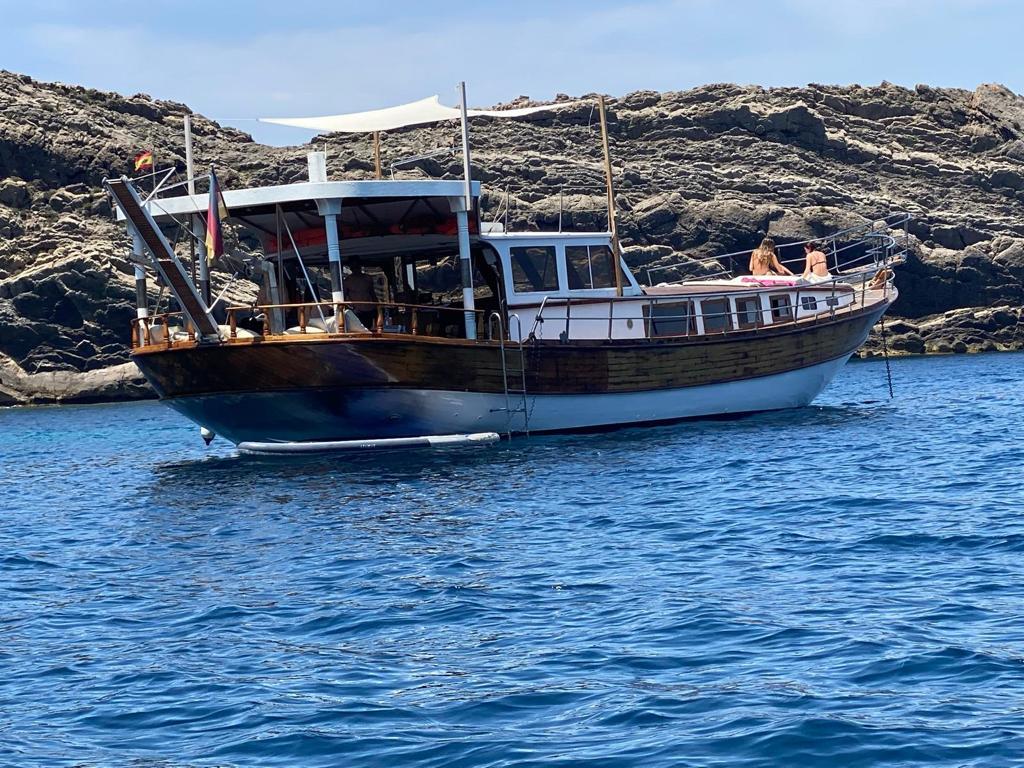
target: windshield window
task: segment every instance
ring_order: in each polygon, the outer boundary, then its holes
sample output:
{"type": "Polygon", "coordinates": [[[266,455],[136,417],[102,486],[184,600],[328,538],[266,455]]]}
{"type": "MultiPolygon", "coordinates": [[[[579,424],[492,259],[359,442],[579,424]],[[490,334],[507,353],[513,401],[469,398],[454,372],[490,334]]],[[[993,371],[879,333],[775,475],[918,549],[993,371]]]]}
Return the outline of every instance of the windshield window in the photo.
{"type": "Polygon", "coordinates": [[[555,246],[533,246],[529,247],[512,247],[510,251],[514,291],[520,293],[547,291],[554,291],[558,289],[558,281],[555,255],[556,251],[555,246]]]}
{"type": "Polygon", "coordinates": [[[565,246],[568,283],[569,289],[585,289],[614,287],[615,283],[611,250],[608,246],[565,246]]]}

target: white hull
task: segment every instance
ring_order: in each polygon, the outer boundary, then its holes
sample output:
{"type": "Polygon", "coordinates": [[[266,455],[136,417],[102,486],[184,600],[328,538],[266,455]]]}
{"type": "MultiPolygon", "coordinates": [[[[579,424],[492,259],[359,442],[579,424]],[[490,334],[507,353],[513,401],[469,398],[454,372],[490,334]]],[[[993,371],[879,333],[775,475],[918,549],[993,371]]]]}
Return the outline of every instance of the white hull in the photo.
{"type": "Polygon", "coordinates": [[[528,422],[524,417],[522,396],[509,395],[510,414],[504,395],[420,389],[365,389],[348,393],[344,409],[335,407],[338,395],[319,393],[313,401],[304,393],[260,393],[171,399],[169,405],[235,443],[266,442],[282,444],[345,439],[358,441],[429,435],[461,435],[481,433],[555,432],[665,422],[704,416],[782,409],[808,405],[828,384],[850,356],[846,356],[798,370],[756,378],[702,386],[628,393],[526,396],[528,422]]]}
{"type": "MultiPolygon", "coordinates": [[[[782,409],[808,405],[832,380],[848,359],[848,355],[837,359],[806,368],[764,377],[703,386],[630,393],[555,395],[527,396],[526,402],[529,414],[528,428],[530,432],[565,431],[611,426],[665,422],[697,417],[782,409]]],[[[509,395],[512,412],[510,420],[504,395],[457,392],[415,391],[422,404],[419,416],[449,431],[489,431],[518,433],[525,431],[521,395],[509,395]]],[[[384,400],[394,393],[380,392],[384,400]]],[[[386,410],[385,401],[379,405],[386,410]]]]}

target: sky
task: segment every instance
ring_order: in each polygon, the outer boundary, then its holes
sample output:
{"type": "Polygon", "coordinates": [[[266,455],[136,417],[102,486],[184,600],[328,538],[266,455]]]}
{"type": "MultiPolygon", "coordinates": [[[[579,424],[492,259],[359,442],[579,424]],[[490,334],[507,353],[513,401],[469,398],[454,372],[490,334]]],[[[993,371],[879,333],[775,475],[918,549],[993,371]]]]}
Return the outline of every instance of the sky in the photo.
{"type": "Polygon", "coordinates": [[[260,124],[254,118],[328,115],[384,107],[439,94],[443,103],[455,105],[457,82],[466,80],[470,106],[484,107],[525,95],[538,99],[600,91],[613,96],[636,90],[681,90],[707,83],[731,82],[769,86],[800,86],[808,83],[929,85],[969,88],[995,81],[1024,92],[1024,62],[1021,58],[1024,4],[1018,0],[519,0],[514,2],[451,0],[148,0],[0,0],[0,68],[52,81],[184,102],[196,111],[273,144],[303,143],[314,137],[312,131],[260,124]]]}

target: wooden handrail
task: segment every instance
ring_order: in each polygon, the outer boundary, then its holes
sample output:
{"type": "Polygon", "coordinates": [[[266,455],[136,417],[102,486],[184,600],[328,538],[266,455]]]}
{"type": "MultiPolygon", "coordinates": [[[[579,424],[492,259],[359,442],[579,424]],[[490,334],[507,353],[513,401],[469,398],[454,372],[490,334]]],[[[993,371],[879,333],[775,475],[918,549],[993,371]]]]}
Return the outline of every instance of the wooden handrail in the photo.
{"type": "MultiPolygon", "coordinates": [[[[361,301],[346,301],[342,302],[310,302],[283,304],[267,304],[233,305],[226,309],[239,311],[248,310],[259,310],[313,308],[319,307],[326,308],[343,307],[341,308],[363,307],[409,309],[443,311],[449,311],[463,313],[467,310],[459,306],[413,304],[406,303],[361,301]]],[[[473,309],[474,314],[484,314],[487,310],[473,309]]]]}

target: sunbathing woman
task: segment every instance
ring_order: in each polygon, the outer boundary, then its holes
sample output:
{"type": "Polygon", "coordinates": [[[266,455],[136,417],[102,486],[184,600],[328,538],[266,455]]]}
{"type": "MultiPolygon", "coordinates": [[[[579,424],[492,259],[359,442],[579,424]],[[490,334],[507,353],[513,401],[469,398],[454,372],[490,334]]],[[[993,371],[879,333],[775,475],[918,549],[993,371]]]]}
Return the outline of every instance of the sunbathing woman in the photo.
{"type": "Polygon", "coordinates": [[[765,237],[757,248],[751,254],[749,265],[749,270],[752,276],[763,276],[772,274],[783,275],[793,275],[791,271],[779,262],[773,238],[765,237]]]}
{"type": "Polygon", "coordinates": [[[806,256],[806,264],[802,277],[810,282],[817,282],[829,279],[831,275],[828,269],[827,260],[825,253],[821,251],[818,242],[812,241],[804,244],[804,248],[806,256]]]}

